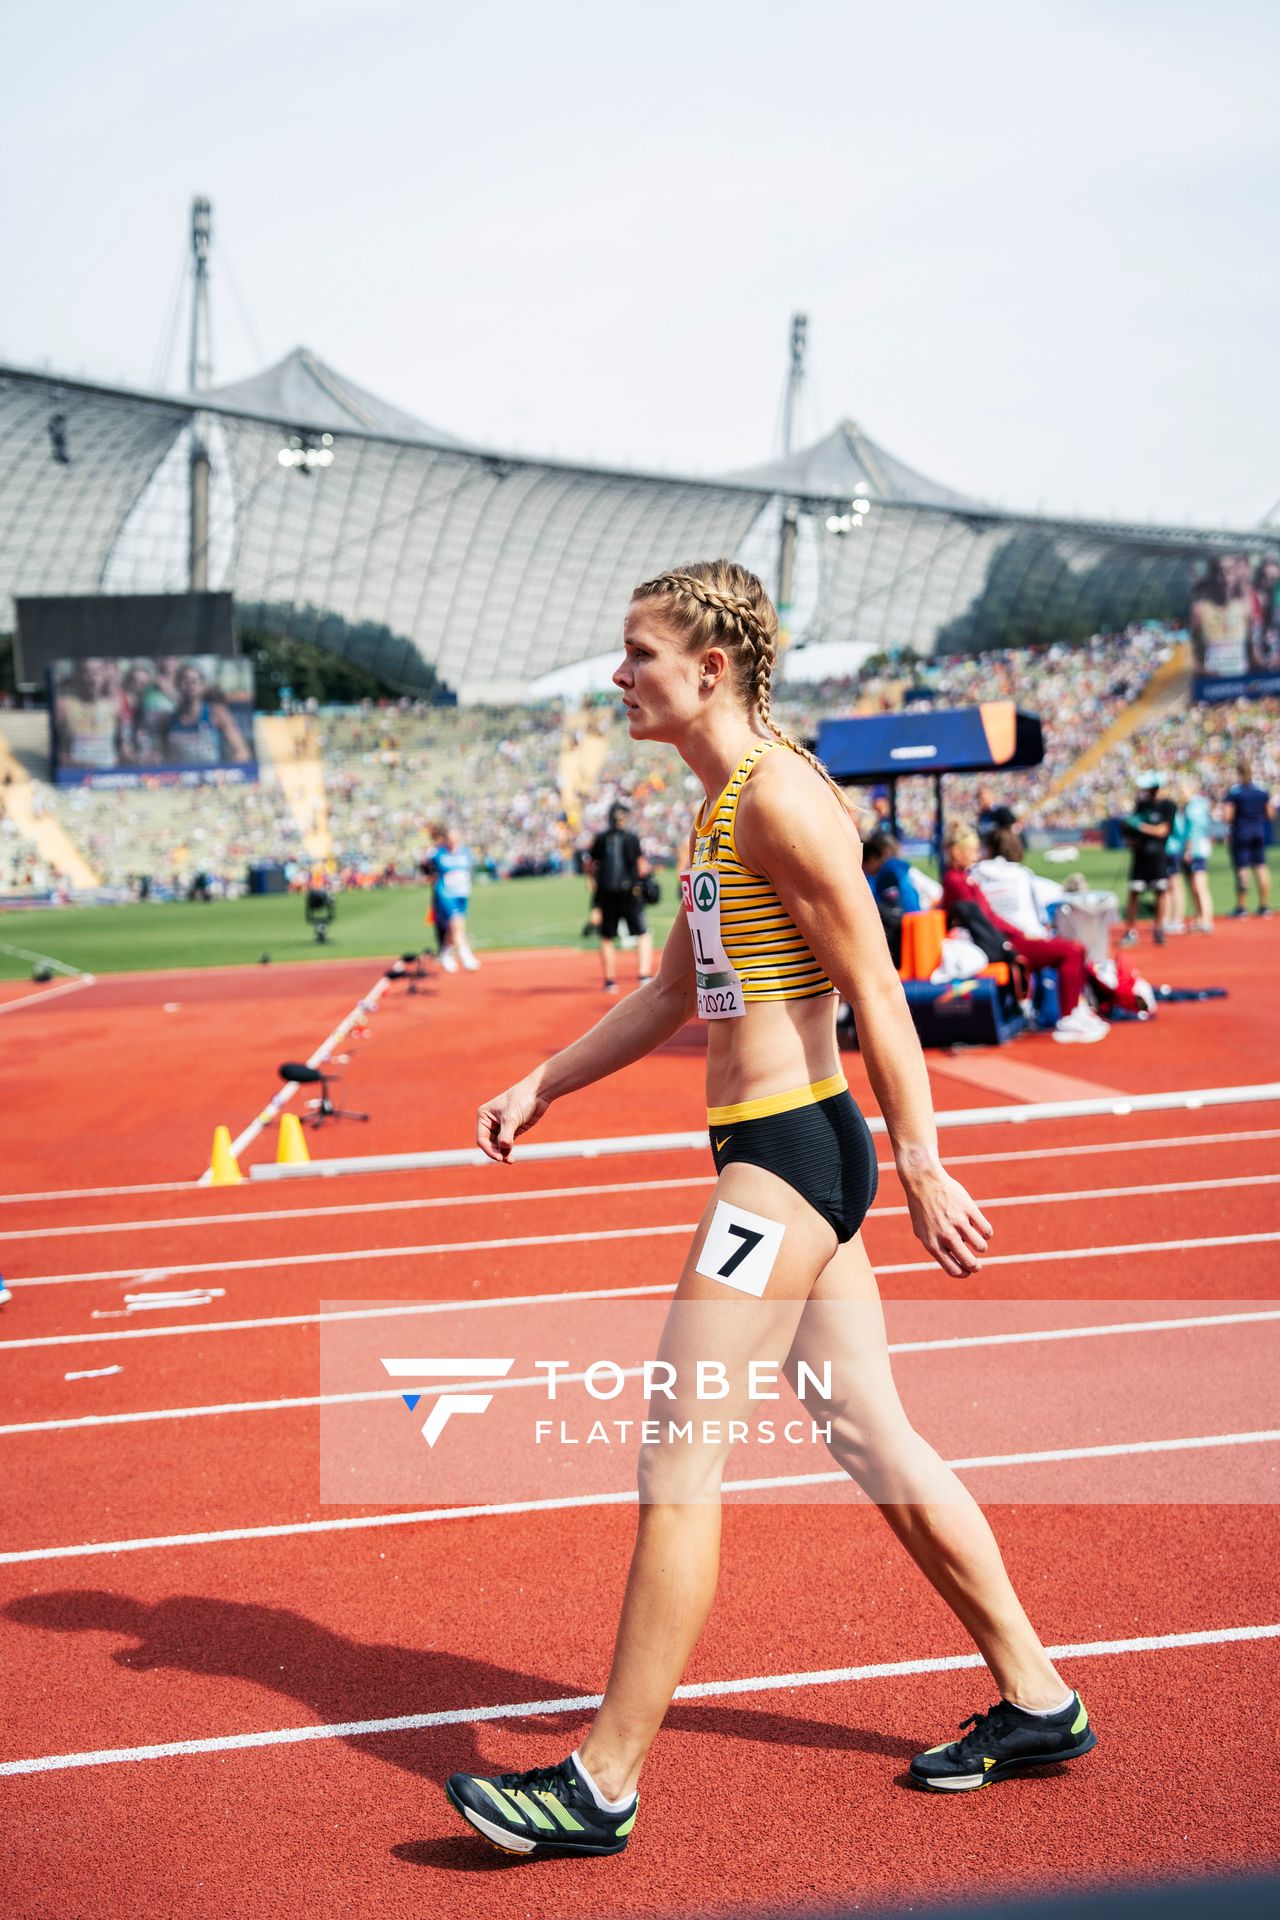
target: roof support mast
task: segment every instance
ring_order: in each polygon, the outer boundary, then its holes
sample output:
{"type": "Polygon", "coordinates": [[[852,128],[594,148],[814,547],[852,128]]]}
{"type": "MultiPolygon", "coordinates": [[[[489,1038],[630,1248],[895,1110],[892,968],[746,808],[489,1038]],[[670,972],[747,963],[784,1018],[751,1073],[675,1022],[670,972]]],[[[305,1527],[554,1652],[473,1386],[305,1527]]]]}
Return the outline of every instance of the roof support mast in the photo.
{"type": "MultiPolygon", "coordinates": [[[[208,389],[211,381],[211,344],[208,265],[211,236],[211,206],[208,199],[198,195],[191,204],[191,237],[193,283],[188,384],[192,394],[208,389]]],[[[192,592],[208,590],[208,570],[210,465],[207,443],[208,420],[198,412],[193,415],[190,466],[189,582],[192,592]]]]}
{"type": "MultiPolygon", "coordinates": [[[[778,607],[780,644],[784,646],[789,642],[792,610],[799,510],[798,501],[786,498],[783,502],[780,537],[778,607]]],[[[807,315],[798,313],[792,316],[790,335],[790,359],[783,413],[783,459],[791,455],[804,377],[807,339],[807,315]]]]}

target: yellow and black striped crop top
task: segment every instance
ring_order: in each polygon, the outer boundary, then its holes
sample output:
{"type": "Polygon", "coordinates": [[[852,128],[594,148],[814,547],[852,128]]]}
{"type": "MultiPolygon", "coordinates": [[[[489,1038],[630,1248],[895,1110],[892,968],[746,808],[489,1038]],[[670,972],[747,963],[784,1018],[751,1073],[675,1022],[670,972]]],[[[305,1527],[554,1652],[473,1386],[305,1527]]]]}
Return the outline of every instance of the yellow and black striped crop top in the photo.
{"type": "Polygon", "coordinates": [[[740,978],[744,1002],[780,1001],[829,995],[833,990],[832,984],[782,904],[770,880],[746,866],[738,855],[734,830],[739,799],[746,781],[763,755],[784,743],[760,740],[740,761],[721,795],[704,820],[705,803],[694,818],[693,866],[714,865],[720,876],[720,927],[725,953],[740,978]]]}

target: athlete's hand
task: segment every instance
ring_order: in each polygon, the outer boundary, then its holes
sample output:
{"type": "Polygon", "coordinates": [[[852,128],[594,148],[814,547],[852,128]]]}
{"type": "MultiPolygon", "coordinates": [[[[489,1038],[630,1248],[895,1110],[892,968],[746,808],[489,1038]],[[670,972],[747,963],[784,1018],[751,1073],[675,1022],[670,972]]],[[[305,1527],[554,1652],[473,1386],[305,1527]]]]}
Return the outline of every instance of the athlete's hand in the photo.
{"type": "Polygon", "coordinates": [[[530,1083],[524,1081],[483,1103],[478,1110],[476,1136],[478,1146],[487,1157],[499,1164],[510,1161],[515,1139],[533,1127],[549,1107],[551,1101],[540,1096],[530,1083]]]}
{"type": "Polygon", "coordinates": [[[932,1258],[952,1277],[964,1277],[979,1270],[981,1254],[985,1254],[993,1229],[965,1188],[940,1166],[902,1176],[913,1231],[932,1258]]]}

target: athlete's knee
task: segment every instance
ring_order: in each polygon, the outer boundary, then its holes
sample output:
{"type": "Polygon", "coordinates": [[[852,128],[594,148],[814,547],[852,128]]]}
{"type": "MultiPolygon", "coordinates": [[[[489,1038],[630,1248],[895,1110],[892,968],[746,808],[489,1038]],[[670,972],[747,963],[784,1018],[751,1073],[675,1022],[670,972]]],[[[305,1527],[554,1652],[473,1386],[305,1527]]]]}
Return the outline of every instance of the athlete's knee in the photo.
{"type": "Polygon", "coordinates": [[[880,1478],[922,1442],[899,1403],[891,1408],[846,1410],[834,1413],[830,1421],[829,1450],[842,1468],[861,1485],[880,1478]]]}
{"type": "Polygon", "coordinates": [[[730,1442],[708,1443],[691,1430],[695,1422],[666,1419],[658,1424],[671,1428],[653,1444],[641,1445],[637,1471],[638,1496],[642,1505],[718,1502],[730,1442]]]}

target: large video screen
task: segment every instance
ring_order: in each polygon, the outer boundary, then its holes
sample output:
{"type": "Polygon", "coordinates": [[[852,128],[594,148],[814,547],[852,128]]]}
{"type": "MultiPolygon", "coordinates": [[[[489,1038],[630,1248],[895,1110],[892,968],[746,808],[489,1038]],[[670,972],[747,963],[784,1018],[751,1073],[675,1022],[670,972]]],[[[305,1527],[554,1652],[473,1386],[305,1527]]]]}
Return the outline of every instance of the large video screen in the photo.
{"type": "Polygon", "coordinates": [[[174,594],[114,594],[20,597],[16,600],[15,669],[19,686],[34,689],[45,686],[48,667],[75,658],[124,656],[236,656],[232,594],[225,591],[174,594]]]}
{"type": "Polygon", "coordinates": [[[1211,703],[1280,693],[1280,560],[1273,552],[1253,558],[1243,552],[1213,558],[1192,585],[1190,627],[1194,658],[1196,699],[1211,703]]]}
{"type": "Polygon", "coordinates": [[[139,656],[135,655],[59,660],[48,668],[53,776],[56,784],[114,787],[155,783],[222,784],[257,780],[253,740],[253,669],[250,660],[186,655],[139,656]]]}

